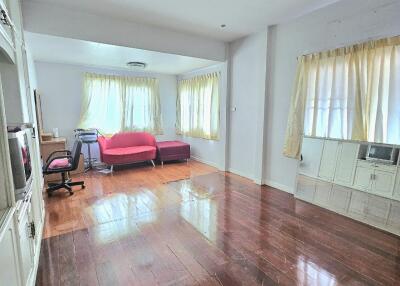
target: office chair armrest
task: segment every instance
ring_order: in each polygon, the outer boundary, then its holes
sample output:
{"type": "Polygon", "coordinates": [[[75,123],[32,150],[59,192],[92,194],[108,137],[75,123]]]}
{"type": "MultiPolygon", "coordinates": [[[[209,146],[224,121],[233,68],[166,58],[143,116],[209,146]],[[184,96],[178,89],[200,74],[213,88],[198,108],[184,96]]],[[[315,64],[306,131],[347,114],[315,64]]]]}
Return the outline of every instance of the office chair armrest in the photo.
{"type": "Polygon", "coordinates": [[[46,161],[47,164],[52,157],[54,155],[58,153],[66,153],[67,155],[71,155],[71,151],[69,150],[59,150],[52,152],[48,157],[46,161]]]}
{"type": "Polygon", "coordinates": [[[61,159],[66,159],[73,160],[73,157],[70,155],[67,155],[63,156],[58,156],[51,158],[52,159],[48,162],[46,162],[46,164],[44,168],[44,170],[46,173],[49,169],[49,167],[54,160],[61,159]]]}

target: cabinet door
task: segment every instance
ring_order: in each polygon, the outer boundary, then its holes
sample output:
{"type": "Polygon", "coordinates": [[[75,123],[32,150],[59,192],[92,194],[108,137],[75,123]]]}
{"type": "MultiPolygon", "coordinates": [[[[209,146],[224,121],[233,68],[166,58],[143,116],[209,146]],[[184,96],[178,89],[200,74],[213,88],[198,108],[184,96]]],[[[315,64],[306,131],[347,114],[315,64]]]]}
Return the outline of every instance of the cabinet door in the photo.
{"type": "Polygon", "coordinates": [[[322,154],[320,167],[319,172],[319,177],[329,181],[332,181],[334,176],[336,164],[338,147],[339,143],[338,141],[326,140],[325,140],[322,154]]]}
{"type": "Polygon", "coordinates": [[[346,213],[350,202],[352,190],[348,188],[336,185],[333,185],[329,203],[329,208],[340,213],[346,213]]]}
{"type": "Polygon", "coordinates": [[[375,169],[375,171],[372,182],[372,192],[381,195],[387,196],[391,196],[392,194],[395,177],[395,173],[383,171],[375,169]]]}
{"type": "Polygon", "coordinates": [[[371,179],[374,173],[374,169],[363,167],[357,166],[356,171],[354,182],[354,187],[361,190],[365,191],[369,191],[371,188],[371,179]]]}
{"type": "Polygon", "coordinates": [[[295,197],[308,202],[313,202],[314,195],[316,182],[312,179],[304,176],[298,176],[297,181],[297,189],[296,187],[295,197]]]}
{"type": "Polygon", "coordinates": [[[390,206],[390,200],[385,198],[379,197],[374,195],[370,195],[366,212],[366,217],[367,221],[383,226],[385,225],[387,217],[389,212],[390,206]]]}
{"type": "Polygon", "coordinates": [[[369,198],[370,194],[353,190],[352,193],[351,200],[349,208],[349,212],[350,216],[363,220],[366,214],[366,211],[368,207],[369,198]]]}
{"type": "Polygon", "coordinates": [[[30,236],[30,231],[29,214],[27,209],[21,218],[21,219],[18,223],[18,233],[20,249],[21,259],[22,276],[24,280],[24,284],[26,285],[33,268],[32,243],[32,240],[30,236]]]}
{"type": "Polygon", "coordinates": [[[316,183],[316,186],[314,198],[314,203],[315,203],[322,206],[328,206],[329,202],[330,195],[332,188],[332,183],[322,182],[320,181],[316,183]]]}
{"type": "Polygon", "coordinates": [[[313,177],[317,177],[318,175],[320,164],[324,140],[315,138],[303,138],[302,151],[301,150],[303,160],[299,164],[299,173],[301,174],[308,175],[313,177]]]}
{"type": "Polygon", "coordinates": [[[389,228],[394,229],[398,233],[400,233],[400,203],[398,202],[392,201],[391,203],[391,207],[390,212],[388,218],[387,224],[389,228]]]}
{"type": "Polygon", "coordinates": [[[357,157],[358,156],[359,144],[355,143],[346,142],[342,142],[339,148],[338,157],[335,175],[334,181],[339,184],[350,186],[352,185],[354,171],[355,169],[357,157]]]}
{"type": "Polygon", "coordinates": [[[0,242],[0,285],[15,286],[20,285],[19,281],[18,260],[17,261],[18,256],[15,231],[13,226],[13,222],[11,220],[10,225],[4,234],[0,242]]]}

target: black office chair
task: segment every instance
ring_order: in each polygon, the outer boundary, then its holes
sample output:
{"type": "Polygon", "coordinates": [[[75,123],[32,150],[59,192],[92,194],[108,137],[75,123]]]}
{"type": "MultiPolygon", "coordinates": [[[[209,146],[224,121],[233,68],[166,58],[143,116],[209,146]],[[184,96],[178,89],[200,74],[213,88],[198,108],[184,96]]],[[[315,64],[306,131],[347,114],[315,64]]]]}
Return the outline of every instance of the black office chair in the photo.
{"type": "Polygon", "coordinates": [[[80,140],[76,140],[71,151],[67,150],[62,150],[56,151],[50,154],[46,161],[46,163],[43,168],[43,175],[50,174],[61,173],[61,183],[49,183],[47,189],[48,196],[51,196],[53,192],[59,189],[63,188],[68,190],[69,194],[73,196],[72,186],[81,186],[83,190],[85,188],[84,181],[72,182],[73,181],[65,176],[68,172],[76,170],[78,166],[82,147],[82,143],[80,140]],[[62,164],[54,164],[59,162],[62,164]],[[58,156],[57,154],[63,154],[58,156]]]}

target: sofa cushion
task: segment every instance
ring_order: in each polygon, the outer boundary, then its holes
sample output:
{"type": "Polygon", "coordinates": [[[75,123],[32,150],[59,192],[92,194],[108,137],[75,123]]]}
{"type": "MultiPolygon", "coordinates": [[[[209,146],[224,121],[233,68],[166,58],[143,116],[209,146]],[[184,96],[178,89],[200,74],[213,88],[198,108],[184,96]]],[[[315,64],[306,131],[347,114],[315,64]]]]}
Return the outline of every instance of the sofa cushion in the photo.
{"type": "Polygon", "coordinates": [[[156,157],[156,148],[153,146],[133,146],[135,147],[116,148],[104,150],[103,155],[103,160],[108,164],[125,164],[143,161],[154,160],[156,157]]]}
{"type": "Polygon", "coordinates": [[[122,132],[124,133],[119,133],[114,135],[109,139],[108,140],[107,145],[107,149],[122,148],[138,146],[156,146],[155,138],[151,134],[144,132],[122,132]]]}
{"type": "Polygon", "coordinates": [[[135,147],[116,148],[104,150],[104,154],[107,155],[122,156],[126,155],[142,153],[146,153],[147,152],[156,150],[157,149],[153,146],[133,146],[135,147]]]}

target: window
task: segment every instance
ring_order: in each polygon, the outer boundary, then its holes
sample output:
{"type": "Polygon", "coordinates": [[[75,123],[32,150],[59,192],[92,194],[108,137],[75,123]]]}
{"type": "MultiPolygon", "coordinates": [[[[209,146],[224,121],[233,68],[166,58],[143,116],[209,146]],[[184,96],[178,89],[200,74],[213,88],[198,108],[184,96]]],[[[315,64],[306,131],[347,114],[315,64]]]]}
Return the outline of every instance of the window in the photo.
{"type": "Polygon", "coordinates": [[[393,144],[400,144],[400,37],[395,37],[380,40],[301,57],[299,61],[289,117],[284,152],[289,157],[299,158],[301,135],[305,135],[339,139],[346,139],[393,144]]]}
{"type": "Polygon", "coordinates": [[[177,134],[213,140],[218,140],[219,136],[219,75],[215,73],[204,75],[185,80],[181,80],[178,85],[177,110],[177,122],[176,126],[177,130],[177,134]]]}
{"type": "Polygon", "coordinates": [[[84,81],[84,95],[82,107],[81,119],[79,125],[80,128],[97,128],[101,132],[105,134],[113,134],[122,131],[146,131],[155,134],[162,134],[161,111],[159,94],[158,79],[146,78],[124,77],[93,74],[85,74],[84,81]]]}

